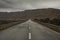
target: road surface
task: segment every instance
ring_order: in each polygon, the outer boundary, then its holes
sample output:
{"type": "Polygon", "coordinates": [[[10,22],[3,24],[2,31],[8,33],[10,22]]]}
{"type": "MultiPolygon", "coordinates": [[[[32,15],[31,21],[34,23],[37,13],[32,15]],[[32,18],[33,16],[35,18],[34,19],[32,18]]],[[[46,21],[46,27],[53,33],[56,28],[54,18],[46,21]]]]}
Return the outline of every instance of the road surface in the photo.
{"type": "Polygon", "coordinates": [[[0,40],[60,40],[60,33],[58,33],[46,27],[44,27],[44,26],[34,22],[30,20],[26,21],[26,22],[13,26],[10,28],[3,31],[0,31],[0,40]]]}

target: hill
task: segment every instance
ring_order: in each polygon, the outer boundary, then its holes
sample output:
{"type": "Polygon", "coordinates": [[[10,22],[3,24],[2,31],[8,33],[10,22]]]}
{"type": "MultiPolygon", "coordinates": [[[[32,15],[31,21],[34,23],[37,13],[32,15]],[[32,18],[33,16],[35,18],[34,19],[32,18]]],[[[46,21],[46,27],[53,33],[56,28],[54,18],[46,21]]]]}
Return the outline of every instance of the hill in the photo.
{"type": "Polygon", "coordinates": [[[13,19],[14,20],[19,19],[17,20],[24,19],[35,19],[35,18],[39,19],[43,18],[47,18],[47,17],[52,19],[53,18],[60,18],[60,9],[47,8],[43,9],[39,9],[27,10],[23,11],[11,12],[7,13],[9,12],[0,12],[0,19],[5,19],[3,20],[7,19],[11,19],[9,20],[13,19]]]}

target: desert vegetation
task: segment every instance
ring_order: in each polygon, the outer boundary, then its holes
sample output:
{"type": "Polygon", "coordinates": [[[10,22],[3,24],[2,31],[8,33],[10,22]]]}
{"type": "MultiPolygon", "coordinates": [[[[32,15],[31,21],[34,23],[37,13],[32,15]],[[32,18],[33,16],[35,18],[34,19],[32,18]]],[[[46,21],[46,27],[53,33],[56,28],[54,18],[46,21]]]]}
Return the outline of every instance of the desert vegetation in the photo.
{"type": "Polygon", "coordinates": [[[46,18],[42,19],[35,19],[33,20],[45,26],[58,32],[60,32],[60,19],[54,18],[52,19],[46,18]]]}
{"type": "Polygon", "coordinates": [[[26,20],[0,20],[0,31],[4,30],[11,27],[20,23],[24,22],[26,20]]]}

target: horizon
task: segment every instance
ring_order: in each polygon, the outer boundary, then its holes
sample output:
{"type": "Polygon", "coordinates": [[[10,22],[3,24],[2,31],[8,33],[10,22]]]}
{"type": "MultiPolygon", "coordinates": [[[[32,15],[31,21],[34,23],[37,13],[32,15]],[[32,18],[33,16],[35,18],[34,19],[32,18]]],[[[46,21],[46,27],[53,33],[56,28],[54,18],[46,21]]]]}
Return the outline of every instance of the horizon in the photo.
{"type": "MultiPolygon", "coordinates": [[[[28,9],[24,10],[16,9],[0,9],[0,12],[14,12],[21,11],[32,10],[38,10],[36,9],[28,9]]],[[[59,8],[39,8],[42,9],[57,9],[59,8]]],[[[60,10],[60,9],[59,9],[59,10],[60,10]]]]}

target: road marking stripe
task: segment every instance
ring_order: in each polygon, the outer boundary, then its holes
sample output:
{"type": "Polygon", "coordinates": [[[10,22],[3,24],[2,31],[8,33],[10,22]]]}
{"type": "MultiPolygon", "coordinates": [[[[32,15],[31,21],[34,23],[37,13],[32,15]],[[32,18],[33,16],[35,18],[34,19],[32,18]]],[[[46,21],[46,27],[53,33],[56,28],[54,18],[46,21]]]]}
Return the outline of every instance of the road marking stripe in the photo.
{"type": "Polygon", "coordinates": [[[31,33],[29,33],[29,39],[31,39],[31,33]]]}

